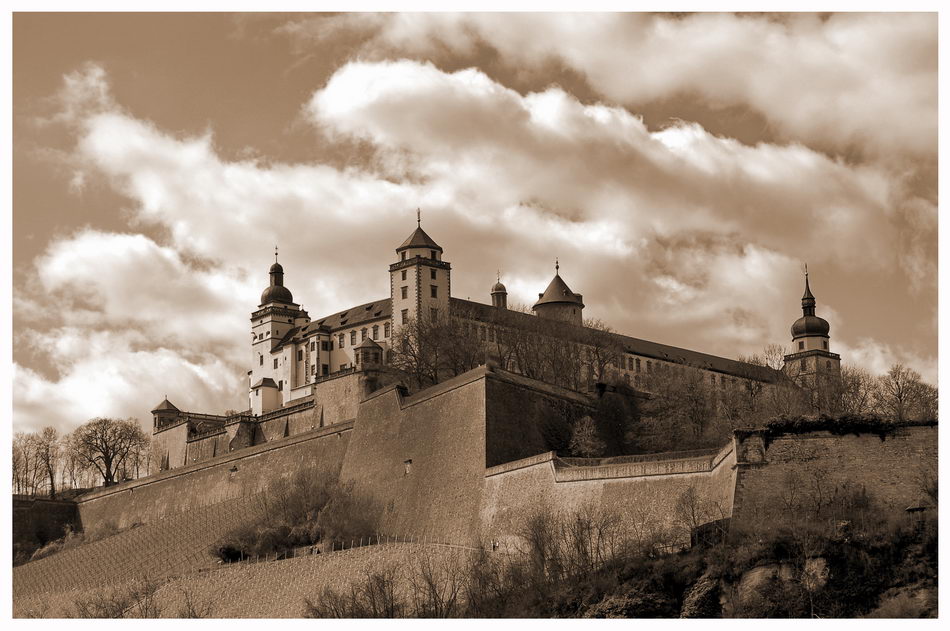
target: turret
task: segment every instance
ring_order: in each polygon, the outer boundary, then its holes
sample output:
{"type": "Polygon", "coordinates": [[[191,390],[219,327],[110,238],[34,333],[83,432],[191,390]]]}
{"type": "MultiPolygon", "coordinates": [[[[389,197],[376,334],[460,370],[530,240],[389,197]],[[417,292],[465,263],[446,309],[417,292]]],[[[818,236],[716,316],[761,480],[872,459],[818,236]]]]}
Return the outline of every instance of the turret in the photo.
{"type": "Polygon", "coordinates": [[[497,308],[503,309],[507,309],[507,290],[504,284],[501,283],[500,278],[500,272],[497,281],[493,286],[491,292],[492,305],[497,308]]]}
{"type": "Polygon", "coordinates": [[[556,259],[556,274],[544,292],[539,294],[539,298],[532,308],[539,317],[547,319],[558,320],[580,326],[584,325],[582,311],[584,307],[582,295],[573,293],[559,274],[559,263],[556,259]]]}

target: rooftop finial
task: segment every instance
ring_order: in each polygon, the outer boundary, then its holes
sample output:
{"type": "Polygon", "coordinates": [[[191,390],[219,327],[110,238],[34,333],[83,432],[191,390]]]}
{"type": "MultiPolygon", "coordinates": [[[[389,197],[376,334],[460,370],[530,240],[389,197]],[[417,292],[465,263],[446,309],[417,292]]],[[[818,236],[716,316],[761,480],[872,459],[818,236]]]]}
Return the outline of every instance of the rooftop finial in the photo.
{"type": "Polygon", "coordinates": [[[497,270],[497,281],[500,282],[500,270],[497,270]]]}
{"type": "Polygon", "coordinates": [[[556,260],[556,264],[555,266],[556,270],[556,274],[560,273],[559,272],[559,261],[557,257],[556,260]]]}
{"type": "Polygon", "coordinates": [[[278,247],[279,246],[275,245],[275,263],[277,262],[278,256],[278,247]]]}
{"type": "Polygon", "coordinates": [[[421,209],[417,207],[417,227],[421,227],[421,209]]]}
{"type": "Polygon", "coordinates": [[[804,264],[804,268],[806,280],[807,282],[808,274],[807,262],[805,263],[804,264]]]}

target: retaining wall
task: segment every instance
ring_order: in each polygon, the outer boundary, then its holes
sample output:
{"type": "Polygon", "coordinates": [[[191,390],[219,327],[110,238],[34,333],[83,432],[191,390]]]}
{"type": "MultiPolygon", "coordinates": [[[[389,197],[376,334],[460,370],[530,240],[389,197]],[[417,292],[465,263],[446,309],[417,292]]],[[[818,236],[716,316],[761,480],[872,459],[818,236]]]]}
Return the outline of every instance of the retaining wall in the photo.
{"type": "Polygon", "coordinates": [[[229,453],[212,459],[92,492],[77,499],[82,525],[112,521],[121,529],[135,523],[144,523],[183,511],[257,493],[271,481],[280,477],[287,477],[303,469],[316,468],[337,476],[343,461],[353,423],[344,423],[307,432],[298,435],[229,453]]]}

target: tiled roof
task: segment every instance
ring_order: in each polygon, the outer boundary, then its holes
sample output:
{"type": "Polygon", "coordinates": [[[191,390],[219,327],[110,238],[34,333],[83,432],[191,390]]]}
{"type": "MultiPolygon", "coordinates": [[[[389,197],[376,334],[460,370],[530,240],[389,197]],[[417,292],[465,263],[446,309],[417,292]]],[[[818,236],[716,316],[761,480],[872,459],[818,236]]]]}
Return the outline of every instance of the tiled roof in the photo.
{"type": "Polygon", "coordinates": [[[543,293],[539,295],[539,299],[535,304],[535,306],[551,303],[570,303],[583,305],[580,295],[573,293],[560,276],[557,273],[543,293]]]}
{"type": "MultiPolygon", "coordinates": [[[[616,333],[612,333],[626,352],[640,356],[653,358],[746,378],[753,378],[761,381],[774,382],[784,381],[785,377],[782,373],[773,369],[699,352],[640,339],[616,333]]],[[[482,303],[452,298],[453,309],[464,311],[477,319],[490,322],[499,316],[497,308],[482,303]]],[[[551,320],[550,325],[565,337],[581,333],[579,326],[551,320]]],[[[531,318],[533,322],[537,316],[506,309],[504,317],[516,319],[531,318]]],[[[527,325],[529,320],[521,320],[527,325]]]]}
{"type": "Polygon", "coordinates": [[[390,318],[391,312],[391,299],[386,298],[347,309],[318,320],[312,321],[304,326],[291,328],[281,339],[271,352],[276,351],[285,346],[297,343],[319,332],[332,333],[342,329],[347,329],[367,323],[390,318]]]}
{"type": "Polygon", "coordinates": [[[434,249],[443,252],[442,248],[437,244],[434,241],[420,226],[416,228],[414,232],[395,250],[398,252],[405,249],[416,248],[423,248],[434,249]]]}

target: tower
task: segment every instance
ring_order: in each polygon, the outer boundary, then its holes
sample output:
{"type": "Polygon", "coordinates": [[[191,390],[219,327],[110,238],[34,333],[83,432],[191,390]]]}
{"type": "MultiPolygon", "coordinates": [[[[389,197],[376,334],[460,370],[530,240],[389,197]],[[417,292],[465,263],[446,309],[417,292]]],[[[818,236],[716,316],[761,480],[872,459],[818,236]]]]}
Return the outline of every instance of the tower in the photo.
{"type": "Polygon", "coordinates": [[[491,292],[492,305],[497,308],[503,309],[507,309],[507,290],[504,284],[501,283],[500,278],[500,272],[497,281],[493,286],[491,292]]]}
{"type": "Polygon", "coordinates": [[[581,294],[573,293],[559,274],[559,263],[556,259],[556,274],[543,293],[539,293],[539,300],[531,307],[538,317],[547,319],[558,320],[580,326],[584,325],[582,311],[584,306],[581,294]]]}
{"type": "Polygon", "coordinates": [[[421,217],[417,210],[417,227],[413,232],[396,250],[398,261],[390,265],[391,296],[392,304],[392,326],[394,334],[404,324],[414,319],[437,319],[441,317],[448,317],[449,301],[451,288],[451,267],[449,263],[442,260],[443,249],[421,228],[421,217]]]}
{"type": "Polygon", "coordinates": [[[252,334],[251,343],[251,367],[249,373],[249,407],[255,408],[254,398],[264,396],[258,391],[262,388],[282,389],[284,383],[290,383],[284,374],[288,367],[280,365],[287,360],[282,357],[272,357],[271,353],[287,333],[296,326],[309,322],[309,316],[293,299],[291,292],[284,285],[284,270],[277,260],[277,253],[275,248],[275,262],[269,269],[270,284],[262,293],[259,306],[251,315],[252,334]]]}
{"type": "Polygon", "coordinates": [[[805,290],[801,300],[803,315],[793,323],[791,328],[793,351],[784,357],[783,372],[804,389],[810,391],[812,406],[816,411],[828,411],[829,405],[828,396],[840,378],[840,356],[829,351],[830,327],[827,321],[815,315],[816,300],[810,289],[808,272],[806,265],[805,276],[805,290]]]}

